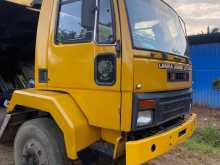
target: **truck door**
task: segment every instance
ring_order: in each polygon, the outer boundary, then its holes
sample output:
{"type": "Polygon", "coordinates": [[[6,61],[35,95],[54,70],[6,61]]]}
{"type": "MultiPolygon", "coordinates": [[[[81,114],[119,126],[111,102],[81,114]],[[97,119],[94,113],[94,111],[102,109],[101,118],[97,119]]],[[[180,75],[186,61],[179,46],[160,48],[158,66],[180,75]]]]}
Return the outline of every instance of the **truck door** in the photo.
{"type": "Polygon", "coordinates": [[[91,125],[112,129],[119,130],[120,126],[121,84],[120,85],[121,75],[121,68],[120,45],[119,43],[120,39],[118,14],[116,9],[118,5],[111,0],[73,0],[55,0],[54,13],[52,19],[52,25],[50,41],[48,48],[48,87],[66,91],[72,95],[76,102],[84,113],[91,125]]]}

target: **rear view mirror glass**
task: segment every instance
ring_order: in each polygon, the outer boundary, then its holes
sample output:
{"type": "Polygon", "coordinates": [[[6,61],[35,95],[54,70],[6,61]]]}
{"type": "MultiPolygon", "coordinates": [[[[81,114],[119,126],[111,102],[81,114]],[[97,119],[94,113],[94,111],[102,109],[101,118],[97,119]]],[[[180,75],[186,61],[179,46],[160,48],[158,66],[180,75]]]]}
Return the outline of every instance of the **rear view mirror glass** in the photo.
{"type": "Polygon", "coordinates": [[[94,0],[83,0],[82,3],[82,18],[81,22],[83,27],[89,29],[93,29],[95,21],[94,17],[95,13],[96,1],[94,0]]]}

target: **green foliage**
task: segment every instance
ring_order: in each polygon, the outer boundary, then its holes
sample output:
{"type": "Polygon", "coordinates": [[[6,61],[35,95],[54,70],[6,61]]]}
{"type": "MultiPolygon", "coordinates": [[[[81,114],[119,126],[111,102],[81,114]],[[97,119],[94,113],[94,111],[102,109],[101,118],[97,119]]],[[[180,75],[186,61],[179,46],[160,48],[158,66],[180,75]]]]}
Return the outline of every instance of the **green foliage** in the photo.
{"type": "Polygon", "coordinates": [[[220,79],[218,79],[213,82],[214,89],[219,90],[220,90],[220,79]]]}
{"type": "Polygon", "coordinates": [[[213,147],[220,147],[220,133],[218,129],[214,127],[209,126],[209,127],[203,129],[201,128],[197,130],[195,134],[195,138],[196,138],[198,142],[207,144],[213,147]]]}
{"type": "Polygon", "coordinates": [[[208,154],[220,154],[220,130],[215,127],[211,124],[208,127],[204,128],[198,128],[195,132],[191,140],[186,143],[186,146],[189,150],[196,151],[208,154]]]}

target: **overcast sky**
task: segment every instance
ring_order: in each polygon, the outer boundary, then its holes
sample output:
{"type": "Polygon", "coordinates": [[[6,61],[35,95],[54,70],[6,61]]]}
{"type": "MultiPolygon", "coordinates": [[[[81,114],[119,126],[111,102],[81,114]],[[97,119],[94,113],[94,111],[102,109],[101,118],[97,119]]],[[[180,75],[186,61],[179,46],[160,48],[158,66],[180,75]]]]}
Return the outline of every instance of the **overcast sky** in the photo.
{"type": "Polygon", "coordinates": [[[201,33],[201,31],[205,32],[206,34],[208,25],[212,28],[219,27],[220,29],[220,0],[164,0],[166,1],[177,10],[177,11],[183,18],[187,25],[187,30],[189,34],[196,34],[201,33]]]}

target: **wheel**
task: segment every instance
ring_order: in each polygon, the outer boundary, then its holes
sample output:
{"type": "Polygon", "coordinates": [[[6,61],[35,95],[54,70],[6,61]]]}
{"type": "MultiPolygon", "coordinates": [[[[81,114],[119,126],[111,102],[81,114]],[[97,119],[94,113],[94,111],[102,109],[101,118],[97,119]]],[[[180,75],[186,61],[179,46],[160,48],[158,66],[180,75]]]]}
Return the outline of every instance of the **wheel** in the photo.
{"type": "Polygon", "coordinates": [[[64,142],[63,137],[61,132],[54,122],[51,119],[47,118],[39,118],[37,119],[31,120],[24,123],[19,129],[14,142],[14,157],[15,165],[72,165],[73,163],[72,161],[68,160],[68,159],[66,155],[64,142]]]}

